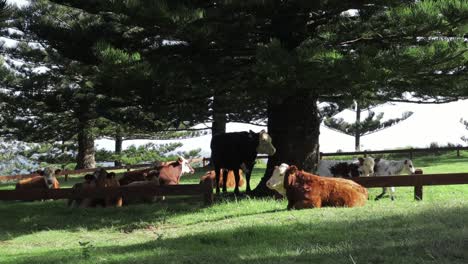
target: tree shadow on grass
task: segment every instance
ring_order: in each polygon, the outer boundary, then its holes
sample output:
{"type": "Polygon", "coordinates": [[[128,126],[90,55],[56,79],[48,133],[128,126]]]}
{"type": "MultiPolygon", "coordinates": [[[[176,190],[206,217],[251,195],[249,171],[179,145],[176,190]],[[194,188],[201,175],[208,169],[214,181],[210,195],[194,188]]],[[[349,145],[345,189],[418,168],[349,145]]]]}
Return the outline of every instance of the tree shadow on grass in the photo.
{"type": "MultiPolygon", "coordinates": [[[[150,228],[166,224],[167,220],[173,217],[189,215],[197,213],[206,209],[215,210],[214,206],[237,199],[239,201],[247,199],[249,197],[237,198],[228,198],[224,197],[221,201],[217,201],[209,208],[203,205],[202,197],[191,196],[167,197],[165,200],[150,204],[146,203],[132,204],[119,208],[67,208],[65,200],[37,202],[23,202],[19,201],[11,202],[6,202],[0,201],[0,210],[1,214],[0,229],[0,242],[24,235],[42,231],[59,230],[66,230],[72,232],[86,230],[97,230],[105,228],[112,228],[124,232],[131,232],[136,229],[150,228]]],[[[252,213],[246,212],[218,215],[216,212],[210,215],[211,221],[205,218],[198,220],[191,220],[185,225],[195,225],[200,222],[215,221],[242,216],[270,213],[279,210],[271,210],[252,213]]]]}
{"type": "MultiPolygon", "coordinates": [[[[16,257],[14,263],[20,264],[39,263],[210,263],[363,263],[465,263],[468,258],[466,247],[468,240],[468,231],[466,221],[468,214],[468,207],[460,207],[438,210],[423,210],[417,214],[392,216],[383,218],[377,216],[364,219],[342,219],[331,222],[309,222],[280,219],[270,223],[227,230],[218,230],[172,238],[156,237],[150,242],[121,246],[91,248],[86,257],[81,249],[65,252],[57,250],[52,250],[40,255],[21,255],[16,257]]],[[[320,210],[310,210],[310,214],[320,214],[320,210]]]]}
{"type": "Polygon", "coordinates": [[[156,225],[164,223],[169,216],[176,214],[187,214],[196,212],[203,209],[202,199],[198,197],[170,197],[163,201],[151,204],[134,204],[118,208],[68,208],[65,200],[38,202],[0,202],[0,210],[2,218],[0,222],[0,241],[11,239],[25,234],[29,234],[45,230],[65,230],[72,231],[85,229],[90,230],[94,230],[111,227],[120,230],[130,230],[137,222],[141,225],[156,225]]]}

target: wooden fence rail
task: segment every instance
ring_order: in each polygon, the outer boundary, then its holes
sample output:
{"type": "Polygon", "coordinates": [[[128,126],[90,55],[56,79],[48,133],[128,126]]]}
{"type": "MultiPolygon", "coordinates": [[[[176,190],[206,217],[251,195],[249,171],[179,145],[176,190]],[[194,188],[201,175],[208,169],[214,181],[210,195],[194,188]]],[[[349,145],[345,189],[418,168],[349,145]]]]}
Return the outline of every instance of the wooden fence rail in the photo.
{"type": "Polygon", "coordinates": [[[71,188],[51,189],[31,189],[9,190],[0,190],[0,200],[23,200],[30,201],[34,200],[51,199],[57,200],[58,199],[94,198],[117,197],[140,197],[149,195],[160,196],[201,195],[205,205],[210,205],[213,201],[213,183],[211,179],[209,179],[199,184],[187,184],[163,186],[126,186],[103,188],[75,189],[71,188]]]}
{"type": "Polygon", "coordinates": [[[448,174],[417,174],[411,175],[389,176],[363,177],[355,178],[350,179],[358,183],[367,188],[378,187],[388,187],[415,186],[415,194],[414,196],[416,200],[422,200],[423,196],[423,186],[436,185],[445,185],[468,184],[468,173],[452,173],[448,174]]]}
{"type": "MultiPolygon", "coordinates": [[[[382,154],[409,154],[409,158],[413,160],[413,153],[431,153],[449,151],[457,151],[457,157],[460,157],[460,150],[468,150],[468,147],[456,146],[457,147],[452,147],[430,148],[410,148],[406,149],[388,150],[365,151],[353,152],[334,152],[328,153],[320,152],[320,159],[326,156],[353,156],[362,155],[367,156],[365,155],[382,154]]],[[[266,155],[257,155],[256,159],[267,159],[270,157],[266,155]]],[[[203,158],[203,167],[210,161],[210,158],[203,158]]]]}
{"type": "MultiPolygon", "coordinates": [[[[33,173],[29,174],[10,175],[6,176],[0,176],[0,181],[20,180],[23,179],[30,178],[35,176],[39,176],[40,175],[36,173],[33,173]]],[[[68,175],[80,174],[84,173],[93,172],[98,168],[90,168],[90,169],[68,170],[64,170],[59,173],[58,176],[65,176],[65,179],[67,179],[68,175]]],[[[154,164],[138,164],[134,165],[120,166],[110,167],[106,167],[103,169],[110,170],[127,169],[127,170],[139,168],[144,168],[152,166],[154,164]]]]}
{"type": "MultiPolygon", "coordinates": [[[[148,163],[146,164],[140,164],[120,166],[108,167],[103,167],[103,169],[109,170],[113,170],[126,169],[127,171],[131,169],[145,168],[150,167],[155,165],[152,163],[148,163]]],[[[69,175],[79,174],[93,172],[98,168],[90,168],[90,169],[68,170],[63,170],[56,176],[63,176],[65,177],[65,181],[67,181],[69,175]]],[[[3,181],[19,180],[29,178],[36,176],[39,176],[39,174],[33,173],[29,174],[12,175],[4,176],[0,176],[0,182],[3,181]]],[[[203,158],[196,158],[191,160],[192,163],[197,162],[203,162],[203,158]]]]}
{"type": "Polygon", "coordinates": [[[429,153],[449,151],[457,151],[457,155],[459,158],[461,150],[468,150],[468,147],[456,146],[457,147],[452,147],[430,148],[410,148],[406,149],[388,150],[365,151],[353,152],[347,152],[325,153],[320,152],[320,158],[327,156],[344,156],[353,155],[351,156],[360,155],[384,154],[393,154],[404,153],[409,154],[409,158],[412,159],[414,153],[429,153]]]}

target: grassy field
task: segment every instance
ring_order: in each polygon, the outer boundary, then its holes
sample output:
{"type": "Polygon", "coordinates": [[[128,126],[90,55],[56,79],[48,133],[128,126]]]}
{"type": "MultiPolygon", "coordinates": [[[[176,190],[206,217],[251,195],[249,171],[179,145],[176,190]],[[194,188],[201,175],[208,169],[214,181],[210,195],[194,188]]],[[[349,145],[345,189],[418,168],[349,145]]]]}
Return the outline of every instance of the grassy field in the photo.
{"type": "MultiPolygon", "coordinates": [[[[397,201],[386,199],[376,201],[372,199],[382,191],[378,188],[370,189],[371,198],[366,206],[359,208],[327,208],[296,211],[285,211],[286,202],[282,200],[220,197],[212,207],[203,207],[198,197],[172,199],[156,204],[133,205],[121,208],[71,209],[67,208],[64,201],[30,202],[0,202],[0,263],[224,263],[448,263],[468,263],[468,185],[424,187],[424,201],[413,201],[413,188],[397,188],[397,201]]],[[[424,173],[468,172],[468,156],[465,152],[461,158],[449,154],[420,157],[414,160],[415,167],[424,169],[424,173]]],[[[260,180],[264,169],[260,166],[254,171],[253,186],[260,180]]],[[[184,183],[196,183],[202,171],[184,179],[184,183]]],[[[61,186],[69,186],[80,178],[76,178],[61,186]]],[[[9,189],[14,185],[4,184],[0,188],[9,189]]]]}

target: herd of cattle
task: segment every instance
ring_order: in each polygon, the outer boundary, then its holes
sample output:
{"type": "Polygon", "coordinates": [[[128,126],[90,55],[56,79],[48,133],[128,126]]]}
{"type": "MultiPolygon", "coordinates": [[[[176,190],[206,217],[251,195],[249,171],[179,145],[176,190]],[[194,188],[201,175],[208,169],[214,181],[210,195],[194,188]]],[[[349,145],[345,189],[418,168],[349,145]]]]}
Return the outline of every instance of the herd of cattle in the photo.
{"type": "MultiPolygon", "coordinates": [[[[392,161],[367,157],[354,160],[320,160],[315,175],[297,168],[297,166],[284,163],[276,166],[271,177],[266,183],[267,187],[288,199],[288,209],[315,208],[325,206],[342,206],[351,207],[364,205],[368,198],[367,189],[356,183],[345,178],[365,176],[384,176],[406,174],[412,174],[416,171],[411,160],[392,161]]],[[[213,179],[217,194],[221,189],[226,192],[228,187],[234,187],[235,194],[239,194],[239,188],[245,183],[241,173],[245,173],[246,192],[250,193],[250,177],[258,153],[273,155],[276,151],[271,138],[264,130],[258,133],[250,132],[242,132],[226,133],[213,136],[210,147],[212,151],[211,161],[215,171],[209,171],[200,178],[201,182],[209,178],[213,179]]],[[[189,161],[180,156],[177,161],[172,162],[158,163],[154,168],[126,172],[123,177],[117,180],[115,173],[100,169],[84,176],[84,182],[74,184],[73,189],[86,189],[125,186],[145,186],[178,185],[182,175],[186,173],[195,173],[189,161]]],[[[17,183],[16,189],[39,188],[45,188],[52,189],[59,188],[59,184],[55,176],[61,171],[47,168],[38,176],[26,179],[17,183]]],[[[118,207],[135,201],[120,197],[100,199],[96,198],[70,199],[67,204],[71,207],[118,207]]],[[[139,198],[145,202],[152,202],[165,197],[150,196],[139,198]]],[[[389,190],[385,187],[380,195],[376,199],[382,198],[389,190]]],[[[395,198],[395,188],[391,186],[391,200],[395,198]]]]}

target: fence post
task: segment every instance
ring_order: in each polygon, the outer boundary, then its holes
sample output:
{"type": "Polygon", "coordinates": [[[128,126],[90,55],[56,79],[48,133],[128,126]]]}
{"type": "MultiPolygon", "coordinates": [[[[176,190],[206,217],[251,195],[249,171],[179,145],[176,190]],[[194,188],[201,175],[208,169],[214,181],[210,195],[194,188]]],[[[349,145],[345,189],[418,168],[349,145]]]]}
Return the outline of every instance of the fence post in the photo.
{"type": "Polygon", "coordinates": [[[68,173],[64,175],[66,176],[64,178],[66,183],[68,180],[68,173]]]}
{"type": "Polygon", "coordinates": [[[211,178],[207,178],[201,183],[202,185],[203,193],[204,205],[208,206],[212,204],[213,202],[213,181],[211,178]]]}
{"type": "Polygon", "coordinates": [[[423,198],[423,184],[422,186],[421,181],[420,177],[422,177],[423,171],[420,169],[418,169],[415,171],[415,175],[418,175],[416,179],[416,180],[414,188],[414,199],[418,201],[422,200],[423,198]]]}

